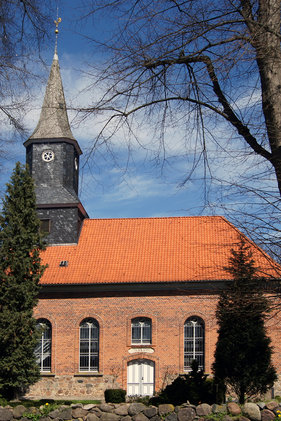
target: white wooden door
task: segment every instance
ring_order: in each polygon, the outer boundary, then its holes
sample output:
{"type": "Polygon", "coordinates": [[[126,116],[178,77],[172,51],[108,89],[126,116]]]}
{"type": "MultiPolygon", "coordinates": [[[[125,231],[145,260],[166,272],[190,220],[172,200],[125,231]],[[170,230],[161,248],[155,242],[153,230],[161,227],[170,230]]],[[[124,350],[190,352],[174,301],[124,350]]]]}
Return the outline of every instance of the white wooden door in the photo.
{"type": "Polygon", "coordinates": [[[150,360],[142,359],[134,360],[128,363],[127,374],[127,396],[152,396],[154,392],[154,362],[150,360]]]}

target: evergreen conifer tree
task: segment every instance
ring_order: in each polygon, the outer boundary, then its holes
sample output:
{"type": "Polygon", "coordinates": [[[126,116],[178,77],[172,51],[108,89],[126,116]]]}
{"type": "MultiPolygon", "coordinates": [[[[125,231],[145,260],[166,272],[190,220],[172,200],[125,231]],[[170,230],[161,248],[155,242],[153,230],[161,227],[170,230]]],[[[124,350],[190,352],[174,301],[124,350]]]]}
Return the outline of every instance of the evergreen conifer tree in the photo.
{"type": "Polygon", "coordinates": [[[12,398],[23,392],[31,384],[35,383],[39,377],[39,368],[35,360],[34,351],[37,341],[36,322],[33,316],[33,309],[36,304],[39,290],[39,281],[44,269],[40,259],[40,251],[45,247],[40,232],[40,222],[37,216],[35,204],[36,202],[33,181],[27,168],[17,163],[7,187],[6,194],[3,200],[3,207],[0,216],[0,342],[0,394],[7,399],[12,398]]]}
{"type": "Polygon", "coordinates": [[[232,250],[229,267],[225,268],[233,277],[233,282],[222,292],[217,306],[216,315],[219,328],[213,370],[216,379],[231,387],[237,395],[240,403],[244,403],[246,396],[250,397],[267,391],[277,378],[275,370],[271,362],[272,349],[270,345],[270,338],[266,335],[265,320],[270,310],[268,299],[263,295],[262,280],[257,274],[258,269],[255,265],[250,248],[246,244],[242,237],[238,251],[232,250]]]}

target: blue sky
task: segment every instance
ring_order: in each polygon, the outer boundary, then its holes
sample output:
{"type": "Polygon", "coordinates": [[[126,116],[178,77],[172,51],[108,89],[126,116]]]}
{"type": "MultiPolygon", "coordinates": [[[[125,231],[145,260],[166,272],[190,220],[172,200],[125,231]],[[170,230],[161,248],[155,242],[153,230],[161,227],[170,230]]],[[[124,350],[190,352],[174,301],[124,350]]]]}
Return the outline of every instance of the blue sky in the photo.
{"type": "MultiPolygon", "coordinates": [[[[204,170],[202,165],[197,166],[191,177],[183,186],[183,181],[194,165],[194,156],[192,148],[195,140],[185,138],[186,134],[176,127],[167,132],[166,141],[165,160],[151,128],[142,123],[137,127],[138,135],[142,140],[144,147],[133,141],[133,148],[128,150],[128,134],[119,131],[107,147],[99,145],[90,157],[89,152],[102,124],[102,116],[93,116],[83,122],[79,122],[79,117],[73,109],[80,106],[87,106],[99,92],[86,89],[90,82],[86,72],[88,63],[99,63],[101,59],[100,53],[95,50],[94,46],[85,35],[92,37],[106,33],[113,23],[108,21],[106,17],[102,20],[94,21],[86,26],[76,21],[80,11],[76,9],[81,3],[75,0],[58,0],[59,12],[62,21],[59,27],[58,50],[62,77],[72,130],[84,153],[81,158],[80,189],[80,198],[90,217],[97,218],[148,217],[211,214],[223,214],[222,202],[232,209],[238,206],[244,206],[245,198],[234,198],[228,187],[230,182],[236,182],[241,175],[250,180],[253,167],[260,166],[262,172],[264,168],[259,159],[252,156],[245,157],[243,143],[236,140],[235,149],[241,152],[237,154],[218,152],[215,142],[211,145],[209,159],[214,166],[213,184],[203,182],[204,170]]],[[[25,119],[29,134],[31,134],[38,120],[49,70],[49,66],[44,72],[45,82],[34,88],[33,96],[34,100],[25,119]]],[[[2,173],[2,182],[6,181],[16,161],[25,162],[25,151],[21,140],[10,153],[2,173]]],[[[215,121],[210,123],[209,130],[215,138],[228,140],[228,128],[222,123],[215,121]]],[[[54,50],[55,36],[44,54],[44,58],[50,67],[54,50]]],[[[262,181],[272,189],[272,179],[262,181]]]]}
{"type": "MultiPolygon", "coordinates": [[[[154,145],[149,152],[137,147],[128,154],[127,145],[128,139],[122,141],[122,134],[118,134],[118,138],[110,151],[99,146],[90,160],[88,152],[97,133],[95,118],[90,119],[83,123],[78,123],[75,112],[69,111],[69,118],[73,133],[80,145],[84,153],[81,157],[80,192],[80,198],[91,218],[151,217],[166,216],[195,215],[201,212],[204,201],[204,184],[201,180],[189,182],[184,186],[180,187],[189,165],[184,150],[177,151],[175,155],[168,156],[165,165],[157,157],[158,146],[154,145]]],[[[86,63],[99,60],[99,55],[89,41],[79,33],[81,29],[80,24],[76,22],[77,14],[76,7],[78,2],[70,0],[59,0],[59,16],[63,19],[59,26],[58,47],[59,60],[67,104],[71,108],[82,104],[87,105],[88,97],[88,92],[79,93],[87,85],[88,81],[82,73],[86,67],[86,63]]],[[[34,102],[25,119],[27,133],[31,134],[38,120],[49,69],[44,72],[45,82],[34,90],[34,102]]],[[[2,173],[2,183],[6,182],[17,160],[25,162],[25,149],[20,141],[16,142],[16,147],[10,153],[2,173]]],[[[93,22],[93,25],[88,27],[88,36],[94,36],[102,32],[108,26],[108,22],[93,22]]],[[[55,36],[43,55],[46,62],[50,67],[53,58],[55,36]]],[[[149,128],[144,128],[143,138],[147,137],[147,143],[151,142],[149,128]]],[[[192,156],[189,164],[192,165],[192,156]]]]}

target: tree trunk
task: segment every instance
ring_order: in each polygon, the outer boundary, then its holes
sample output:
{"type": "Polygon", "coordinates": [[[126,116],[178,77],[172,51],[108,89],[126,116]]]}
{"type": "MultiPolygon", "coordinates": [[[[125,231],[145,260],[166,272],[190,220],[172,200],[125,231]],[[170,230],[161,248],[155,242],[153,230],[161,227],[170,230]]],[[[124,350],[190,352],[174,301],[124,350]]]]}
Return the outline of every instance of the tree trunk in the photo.
{"type": "Polygon", "coordinates": [[[249,26],[252,33],[253,43],[256,50],[256,57],[261,81],[262,103],[263,110],[268,137],[269,142],[272,154],[272,164],[275,170],[279,189],[281,196],[281,104],[280,100],[281,96],[281,62],[280,39],[280,13],[281,9],[280,0],[259,0],[259,16],[257,24],[249,26]]]}
{"type": "Polygon", "coordinates": [[[244,404],[245,402],[245,389],[244,385],[242,385],[240,386],[239,397],[239,402],[240,404],[244,404]]]}

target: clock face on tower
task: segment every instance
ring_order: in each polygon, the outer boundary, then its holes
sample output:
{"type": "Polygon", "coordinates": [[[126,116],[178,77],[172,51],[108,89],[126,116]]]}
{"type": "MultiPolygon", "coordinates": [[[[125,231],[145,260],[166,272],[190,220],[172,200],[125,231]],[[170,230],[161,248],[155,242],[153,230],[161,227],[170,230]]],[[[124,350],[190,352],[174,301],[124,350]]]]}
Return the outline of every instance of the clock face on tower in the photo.
{"type": "Polygon", "coordinates": [[[46,162],[50,162],[50,161],[54,160],[54,152],[51,150],[46,150],[42,152],[42,160],[46,162]]]}

